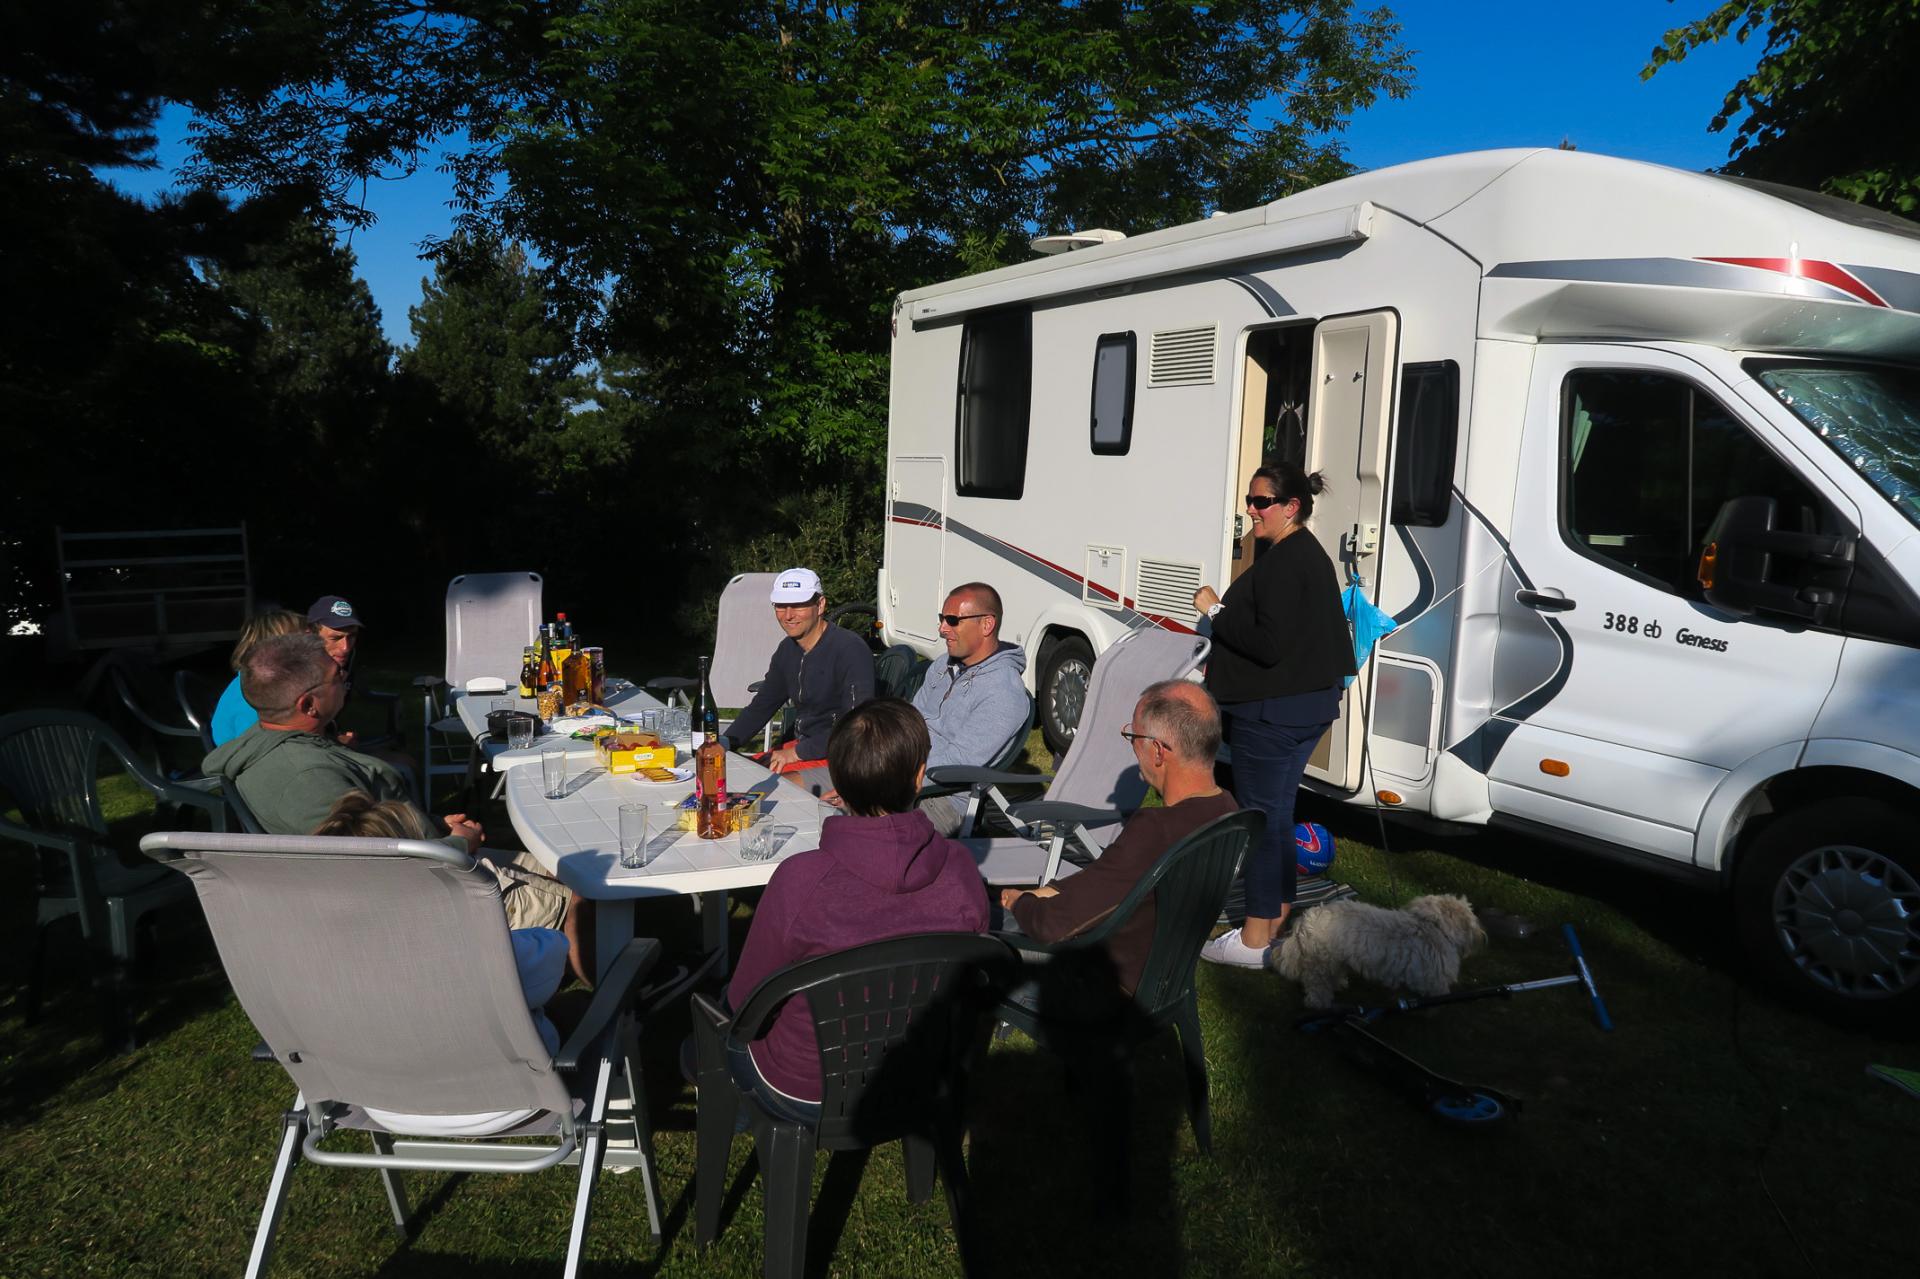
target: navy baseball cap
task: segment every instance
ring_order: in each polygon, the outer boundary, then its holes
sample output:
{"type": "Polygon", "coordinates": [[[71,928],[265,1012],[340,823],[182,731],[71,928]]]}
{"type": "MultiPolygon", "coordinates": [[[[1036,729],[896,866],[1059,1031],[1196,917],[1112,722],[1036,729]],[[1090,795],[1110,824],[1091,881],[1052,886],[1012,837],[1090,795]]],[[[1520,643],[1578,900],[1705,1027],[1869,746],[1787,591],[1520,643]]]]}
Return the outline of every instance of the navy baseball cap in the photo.
{"type": "Polygon", "coordinates": [[[363,623],[357,616],[352,605],[344,598],[334,595],[320,597],[305,614],[308,624],[325,626],[338,630],[344,630],[363,627],[363,623]]]}

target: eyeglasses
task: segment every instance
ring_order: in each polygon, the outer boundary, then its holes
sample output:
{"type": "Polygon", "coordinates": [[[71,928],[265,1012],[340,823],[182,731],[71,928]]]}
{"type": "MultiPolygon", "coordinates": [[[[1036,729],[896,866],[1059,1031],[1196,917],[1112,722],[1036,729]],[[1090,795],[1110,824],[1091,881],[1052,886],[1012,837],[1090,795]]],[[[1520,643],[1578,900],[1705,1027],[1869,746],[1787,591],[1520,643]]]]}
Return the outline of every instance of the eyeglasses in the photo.
{"type": "Polygon", "coordinates": [[[1163,750],[1170,749],[1164,741],[1149,734],[1132,732],[1131,720],[1120,729],[1120,736],[1131,744],[1136,744],[1142,741],[1150,742],[1160,746],[1163,750]]]}
{"type": "Polygon", "coordinates": [[[1285,499],[1275,496],[1248,494],[1244,498],[1245,504],[1257,510],[1264,511],[1276,505],[1282,505],[1290,499],[1285,499]]]}
{"type": "Polygon", "coordinates": [[[984,617],[992,617],[997,615],[984,613],[968,614],[948,614],[942,613],[936,615],[939,622],[951,628],[956,628],[965,620],[984,617]]]}

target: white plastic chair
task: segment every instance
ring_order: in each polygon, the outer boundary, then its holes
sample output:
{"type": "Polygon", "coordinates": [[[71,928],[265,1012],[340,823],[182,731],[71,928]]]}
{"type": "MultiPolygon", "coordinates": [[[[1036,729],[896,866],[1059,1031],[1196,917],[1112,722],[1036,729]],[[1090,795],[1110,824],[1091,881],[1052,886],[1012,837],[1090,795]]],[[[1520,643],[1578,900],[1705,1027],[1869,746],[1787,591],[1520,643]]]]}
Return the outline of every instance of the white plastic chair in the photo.
{"type": "Polygon", "coordinates": [[[468,774],[467,752],[459,748],[472,745],[462,720],[452,711],[470,678],[499,677],[516,684],[524,648],[536,640],[542,615],[543,579],[533,571],[459,575],[450,582],[446,597],[446,652],[444,676],[419,676],[413,682],[423,696],[422,804],[428,805],[435,776],[468,774]]]}

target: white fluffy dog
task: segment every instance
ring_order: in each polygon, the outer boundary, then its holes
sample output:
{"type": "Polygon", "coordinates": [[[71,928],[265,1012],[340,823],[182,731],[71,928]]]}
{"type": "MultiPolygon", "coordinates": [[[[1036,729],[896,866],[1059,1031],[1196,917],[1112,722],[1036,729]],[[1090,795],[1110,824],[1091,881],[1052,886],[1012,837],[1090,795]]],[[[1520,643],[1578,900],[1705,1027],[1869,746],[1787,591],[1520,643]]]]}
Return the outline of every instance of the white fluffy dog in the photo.
{"type": "Polygon", "coordinates": [[[1268,957],[1276,972],[1303,985],[1307,1007],[1327,1008],[1352,973],[1376,984],[1430,996],[1448,993],[1457,978],[1462,957],[1484,945],[1487,936],[1466,898],[1452,895],[1429,895],[1413,899],[1404,910],[1392,910],[1354,900],[1337,901],[1309,909],[1268,957]]]}

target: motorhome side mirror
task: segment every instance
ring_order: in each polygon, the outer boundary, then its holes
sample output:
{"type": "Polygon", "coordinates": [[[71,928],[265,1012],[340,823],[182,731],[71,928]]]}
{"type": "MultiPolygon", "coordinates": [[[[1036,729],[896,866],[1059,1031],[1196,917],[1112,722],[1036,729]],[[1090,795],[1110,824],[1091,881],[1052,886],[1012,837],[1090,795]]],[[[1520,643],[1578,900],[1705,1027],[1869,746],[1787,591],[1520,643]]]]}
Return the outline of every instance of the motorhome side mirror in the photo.
{"type": "Polygon", "coordinates": [[[1762,612],[1821,624],[1838,601],[1838,592],[1830,587],[1794,584],[1781,578],[1799,575],[1784,572],[1790,563],[1799,562],[1825,567],[1845,566],[1853,561],[1853,538],[1775,528],[1778,504],[1770,497],[1747,495],[1729,499],[1721,507],[1706,534],[1697,571],[1708,604],[1742,616],[1762,612]]]}

